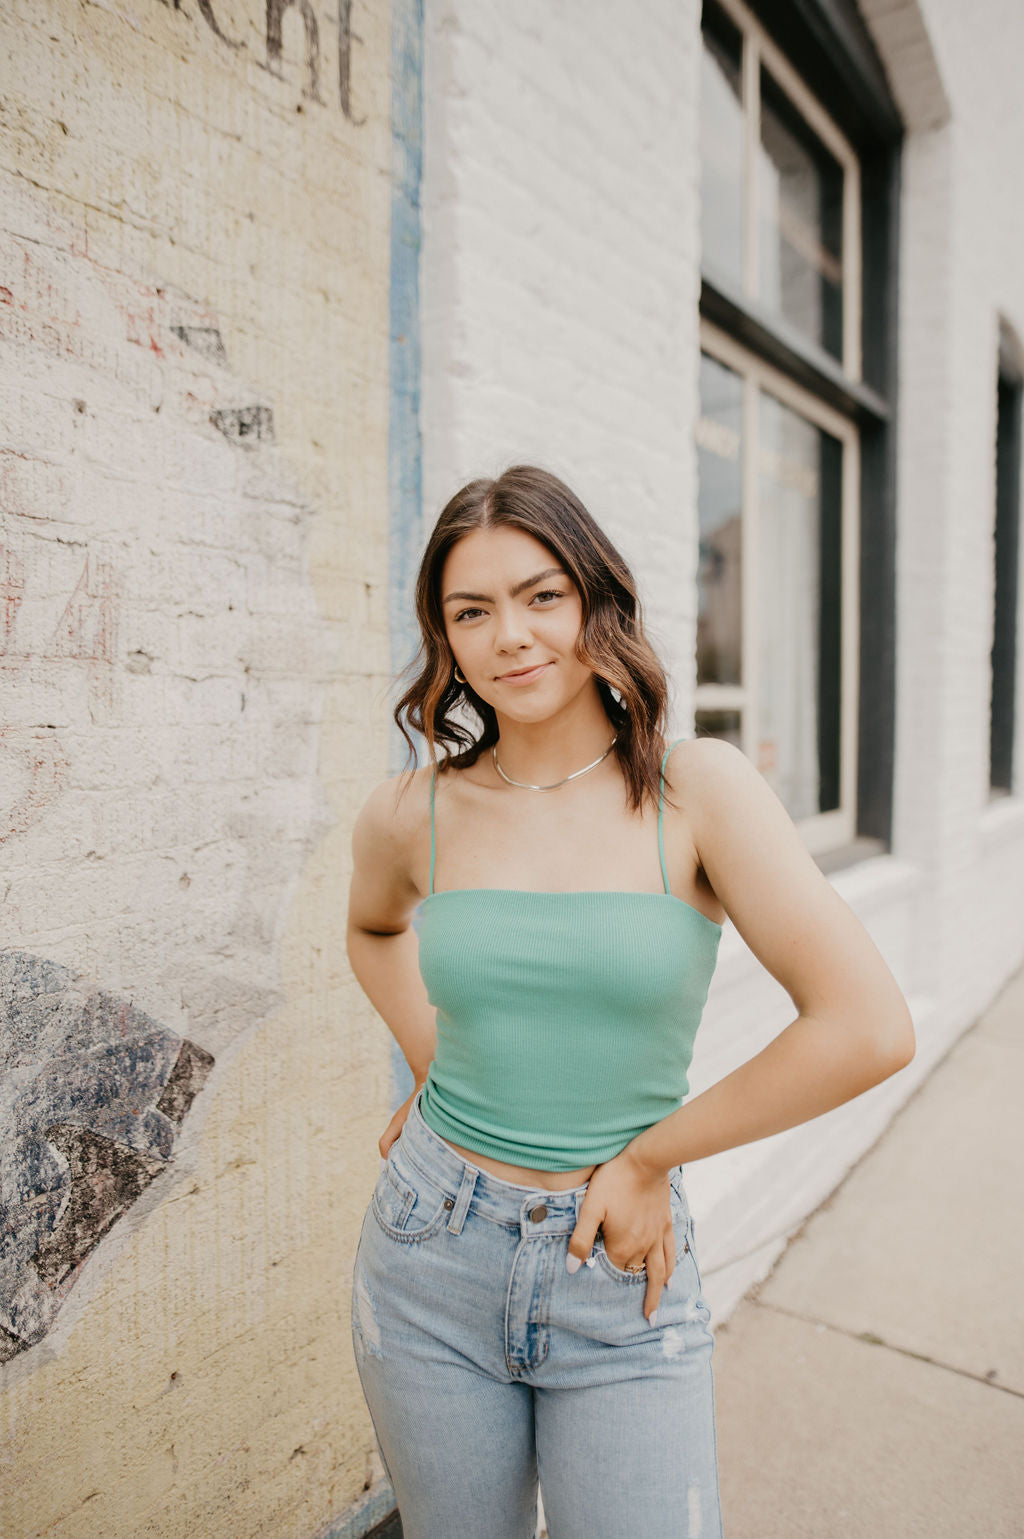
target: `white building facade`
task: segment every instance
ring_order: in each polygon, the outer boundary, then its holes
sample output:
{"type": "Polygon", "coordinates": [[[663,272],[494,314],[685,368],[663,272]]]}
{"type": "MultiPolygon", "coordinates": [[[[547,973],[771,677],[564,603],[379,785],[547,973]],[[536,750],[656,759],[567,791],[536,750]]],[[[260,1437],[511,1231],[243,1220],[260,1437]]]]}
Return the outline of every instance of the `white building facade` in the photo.
{"type": "MultiPolygon", "coordinates": [[[[1024,153],[1024,122],[1014,64],[1024,46],[1024,12],[1010,0],[787,0],[712,0],[699,4],[446,0],[424,8],[420,306],[423,528],[462,482],[524,460],[548,466],[570,483],[621,547],[638,574],[650,631],[671,673],[675,735],[712,731],[739,743],[775,787],[817,860],[875,938],[910,1001],[919,1040],[914,1064],[878,1089],[812,1124],[698,1164],[688,1172],[707,1291],[719,1318],[772,1263],[792,1230],[826,1195],[1024,958],[1024,801],[1021,796],[1024,668],[1014,667],[1020,629],[1019,539],[1024,207],[1012,191],[1024,153]]],[[[696,1092],[751,1055],[794,1016],[791,1000],[727,925],[690,1077],[696,1092]]]]}

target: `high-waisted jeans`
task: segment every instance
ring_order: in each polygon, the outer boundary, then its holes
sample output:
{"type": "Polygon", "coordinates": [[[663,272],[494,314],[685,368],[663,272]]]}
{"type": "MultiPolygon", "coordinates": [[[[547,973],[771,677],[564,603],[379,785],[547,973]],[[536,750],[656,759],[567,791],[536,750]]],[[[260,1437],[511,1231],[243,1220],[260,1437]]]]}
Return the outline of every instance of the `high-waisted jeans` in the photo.
{"type": "Polygon", "coordinates": [[[534,1539],[539,1478],[550,1539],[721,1539],[708,1313],[702,1294],[681,1167],[670,1173],[677,1265],[652,1329],[643,1313],[646,1274],[630,1275],[611,1264],[599,1236],[589,1262],[571,1277],[565,1267],[568,1244],[586,1188],[554,1193],[507,1183],[465,1161],[424,1123],[417,1098],[377,1183],[363,1226],[354,1269],[352,1320],[356,1362],[407,1539],[534,1539]]]}

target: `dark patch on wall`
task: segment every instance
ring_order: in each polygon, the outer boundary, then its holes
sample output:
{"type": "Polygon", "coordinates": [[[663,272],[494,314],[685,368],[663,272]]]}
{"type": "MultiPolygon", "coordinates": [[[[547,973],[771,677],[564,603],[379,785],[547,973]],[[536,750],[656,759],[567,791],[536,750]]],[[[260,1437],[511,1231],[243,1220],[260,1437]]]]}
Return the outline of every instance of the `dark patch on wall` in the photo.
{"type": "Polygon", "coordinates": [[[149,1159],[132,1149],[84,1129],[69,1125],[56,1125],[46,1130],[46,1139],[68,1162],[71,1187],[69,1198],[52,1231],[45,1236],[31,1260],[43,1281],[52,1287],[64,1281],[166,1165],[166,1161],[149,1159]]]}
{"type": "Polygon", "coordinates": [[[0,1327],[0,1364],[9,1360],[24,1349],[25,1343],[0,1327]]]}
{"type": "Polygon", "coordinates": [[[213,1056],[195,1043],[184,1038],[176,1062],[157,1104],[157,1110],[167,1116],[176,1126],[180,1126],[195,1096],[202,1087],[214,1063],[213,1056]]]}
{"type": "Polygon", "coordinates": [[[214,327],[198,327],[183,325],[172,325],[170,330],[183,342],[209,360],[220,365],[227,366],[228,360],[220,330],[214,327]]]}
{"type": "Polygon", "coordinates": [[[243,408],[227,409],[218,409],[210,413],[210,421],[231,443],[242,444],[259,441],[274,441],[273,415],[271,408],[262,405],[243,408]]]}
{"type": "Polygon", "coordinates": [[[158,1175],[170,1167],[181,1123],[214,1064],[210,1053],[165,1028],[143,1011],[48,960],[17,951],[0,951],[0,1363],[44,1338],[91,1252],[158,1175]]]}

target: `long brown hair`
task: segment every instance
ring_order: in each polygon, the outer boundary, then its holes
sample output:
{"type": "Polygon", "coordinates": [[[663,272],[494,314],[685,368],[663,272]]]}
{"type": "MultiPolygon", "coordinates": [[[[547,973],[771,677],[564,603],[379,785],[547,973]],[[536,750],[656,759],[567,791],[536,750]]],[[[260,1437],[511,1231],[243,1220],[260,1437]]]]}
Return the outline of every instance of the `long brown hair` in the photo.
{"type": "Polygon", "coordinates": [[[447,554],[460,539],[478,527],[510,526],[527,532],[548,547],[576,585],[582,600],[583,621],[576,648],[578,659],[595,673],[603,707],[617,735],[615,753],[625,778],[629,803],[637,811],[647,799],[657,801],[667,705],[666,674],[644,633],[635,583],[628,565],[570,488],[553,474],[531,465],[510,466],[496,479],[473,480],[454,495],[438,517],[421,562],[414,596],[422,640],[419,652],[406,671],[414,676],[393,712],[415,763],[415,746],[406,725],[423,734],[435,763],[438,743],[447,749],[440,768],[469,766],[499,739],[496,711],[470,687],[456,682],[439,590],[447,554]],[[466,703],[480,721],[475,733],[454,712],[466,703]]]}

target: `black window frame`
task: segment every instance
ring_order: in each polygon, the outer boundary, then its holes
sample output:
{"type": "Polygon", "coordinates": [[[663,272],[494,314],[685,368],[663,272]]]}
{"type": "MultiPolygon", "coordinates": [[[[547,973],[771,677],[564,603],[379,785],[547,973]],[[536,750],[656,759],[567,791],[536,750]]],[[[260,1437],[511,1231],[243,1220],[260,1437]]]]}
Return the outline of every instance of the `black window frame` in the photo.
{"type": "Polygon", "coordinates": [[[744,0],[751,12],[849,141],[859,159],[861,175],[861,380],[851,381],[837,361],[710,271],[702,271],[700,315],[856,423],[860,434],[860,587],[855,850],[839,850],[818,858],[824,868],[845,863],[848,858],[892,848],[896,699],[896,420],[900,171],[904,129],[877,53],[853,0],[744,0]]]}
{"type": "Polygon", "coordinates": [[[1017,632],[1020,512],[1022,475],[1022,442],[1024,438],[1024,367],[1021,350],[1007,324],[1000,323],[996,399],[993,640],[990,658],[991,674],[989,760],[989,794],[992,799],[1014,794],[1013,762],[1015,745],[1017,632]]]}

